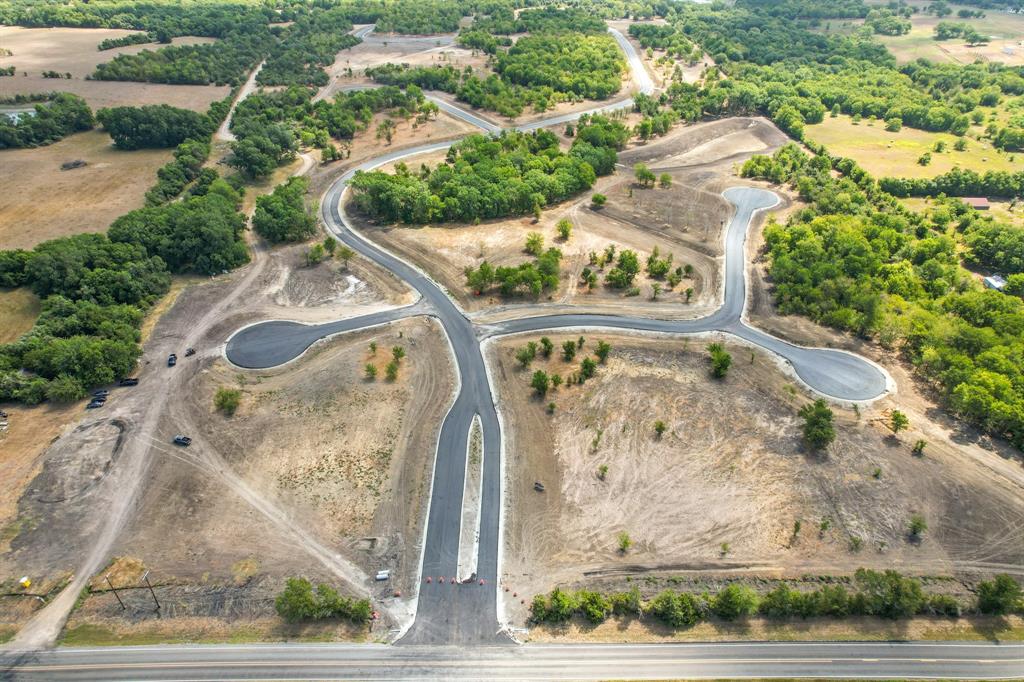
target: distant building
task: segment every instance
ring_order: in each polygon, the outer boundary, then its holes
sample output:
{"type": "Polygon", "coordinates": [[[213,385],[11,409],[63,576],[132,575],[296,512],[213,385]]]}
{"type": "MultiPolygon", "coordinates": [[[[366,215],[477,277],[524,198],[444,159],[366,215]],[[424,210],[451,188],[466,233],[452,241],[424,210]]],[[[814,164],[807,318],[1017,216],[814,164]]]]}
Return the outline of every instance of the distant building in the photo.
{"type": "Polygon", "coordinates": [[[987,288],[999,291],[1002,291],[1008,282],[1000,275],[993,275],[984,278],[984,283],[987,288]]]}
{"type": "Polygon", "coordinates": [[[965,197],[960,199],[969,206],[980,211],[989,210],[990,204],[987,198],[981,197],[965,197]]]}

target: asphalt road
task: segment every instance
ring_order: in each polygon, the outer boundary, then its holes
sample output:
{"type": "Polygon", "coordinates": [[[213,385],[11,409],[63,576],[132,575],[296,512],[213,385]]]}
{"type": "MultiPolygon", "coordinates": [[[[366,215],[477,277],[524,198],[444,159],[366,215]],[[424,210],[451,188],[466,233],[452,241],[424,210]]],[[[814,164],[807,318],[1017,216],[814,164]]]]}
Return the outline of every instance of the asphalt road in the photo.
{"type": "MultiPolygon", "coordinates": [[[[461,383],[458,394],[442,424],[438,441],[422,558],[421,581],[415,622],[399,643],[406,644],[508,644],[512,641],[500,630],[496,602],[499,541],[501,433],[481,349],[479,337],[562,327],[590,326],[684,333],[720,330],[765,347],[787,359],[805,382],[819,391],[838,398],[861,400],[879,396],[886,388],[885,374],[859,357],[835,351],[798,348],[742,324],[745,297],[743,248],[749,223],[756,212],[774,205],[778,199],[772,192],[749,188],[732,188],[724,194],[737,208],[726,234],[726,269],[724,306],[706,319],[685,322],[635,318],[623,316],[575,315],[536,317],[511,321],[478,330],[439,285],[421,271],[359,235],[348,221],[342,199],[349,182],[357,171],[367,171],[405,157],[447,148],[452,142],[441,142],[385,154],[347,171],[329,187],[320,206],[326,227],[342,242],[395,274],[416,290],[442,324],[452,348],[461,383]],[[450,579],[457,574],[468,431],[475,415],[480,415],[483,432],[484,455],[477,581],[466,585],[452,585],[450,579]]],[[[321,337],[358,328],[359,317],[324,325],[308,326],[274,321],[247,327],[230,338],[225,349],[228,359],[244,367],[265,368],[293,359],[321,337]]],[[[630,43],[618,31],[610,30],[626,53],[639,89],[650,92],[654,86],[630,43]]],[[[474,125],[480,125],[480,118],[453,106],[449,112],[474,125]]],[[[523,129],[555,124],[578,118],[579,113],[531,124],[523,129]]],[[[364,321],[378,324],[387,320],[380,314],[364,321]]],[[[628,99],[607,107],[630,106],[628,99]]]]}
{"type": "Polygon", "coordinates": [[[67,649],[41,652],[13,660],[0,658],[0,678],[7,680],[191,680],[238,680],[329,679],[390,680],[398,678],[462,680],[576,680],[757,677],[812,677],[908,679],[926,677],[949,679],[1008,679],[1024,677],[1024,646],[977,643],[736,643],[597,645],[528,645],[520,647],[394,647],[382,645],[311,645],[179,646],[67,649]]]}

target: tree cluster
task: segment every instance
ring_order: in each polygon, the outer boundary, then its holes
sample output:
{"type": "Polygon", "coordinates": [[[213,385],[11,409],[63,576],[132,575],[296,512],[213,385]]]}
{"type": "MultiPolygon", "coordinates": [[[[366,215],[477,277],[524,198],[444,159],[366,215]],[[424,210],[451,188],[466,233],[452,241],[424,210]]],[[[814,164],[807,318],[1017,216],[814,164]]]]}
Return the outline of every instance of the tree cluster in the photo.
{"type": "Polygon", "coordinates": [[[373,615],[372,608],[369,599],[354,599],[341,596],[333,587],[325,584],[318,584],[315,589],[307,578],[289,578],[284,589],[275,599],[275,608],[279,616],[289,622],[297,622],[314,620],[337,619],[347,620],[362,625],[368,625],[373,615]]]}
{"type": "Polygon", "coordinates": [[[33,113],[21,115],[16,121],[7,116],[0,116],[0,149],[32,147],[51,144],[73,133],[92,129],[94,122],[92,111],[81,97],[67,93],[56,93],[48,101],[35,105],[33,113]]]}
{"type": "Polygon", "coordinates": [[[306,208],[304,199],[308,186],[308,179],[304,177],[292,177],[286,182],[277,186],[271,194],[258,197],[253,218],[253,229],[261,236],[273,243],[305,241],[316,232],[316,220],[306,208]]]}
{"type": "Polygon", "coordinates": [[[386,221],[419,224],[442,221],[472,221],[532,213],[544,206],[563,200],[592,186],[596,178],[595,169],[572,150],[567,154],[559,149],[557,137],[547,130],[532,133],[506,132],[498,136],[472,135],[450,147],[446,162],[417,174],[401,169],[393,175],[378,171],[357,173],[351,183],[357,206],[366,213],[386,221]]]}
{"type": "Polygon", "coordinates": [[[815,617],[840,618],[855,616],[871,616],[896,620],[919,615],[958,616],[965,611],[1001,614],[1019,612],[1022,607],[1020,585],[1010,576],[1002,575],[979,584],[979,597],[974,607],[967,607],[951,595],[925,592],[919,580],[891,570],[880,572],[863,568],[857,570],[849,585],[838,582],[803,592],[782,581],[768,593],[760,594],[738,583],[731,583],[714,593],[695,593],[665,590],[646,601],[637,587],[625,592],[605,593],[589,590],[567,591],[557,588],[547,595],[536,595],[531,602],[531,621],[535,623],[561,623],[580,617],[596,625],[614,616],[641,618],[651,617],[673,628],[688,628],[707,620],[736,621],[756,615],[775,620],[802,619],[815,617]]]}
{"type": "Polygon", "coordinates": [[[429,35],[454,32],[458,30],[460,21],[464,14],[463,5],[449,0],[399,0],[386,5],[384,11],[376,21],[376,32],[418,35],[429,35]]]}
{"type": "Polygon", "coordinates": [[[96,114],[96,118],[110,136],[117,147],[127,150],[134,150],[144,148],[163,148],[176,147],[187,140],[200,140],[208,138],[215,127],[208,115],[163,104],[138,107],[124,106],[100,109],[96,114]]]}

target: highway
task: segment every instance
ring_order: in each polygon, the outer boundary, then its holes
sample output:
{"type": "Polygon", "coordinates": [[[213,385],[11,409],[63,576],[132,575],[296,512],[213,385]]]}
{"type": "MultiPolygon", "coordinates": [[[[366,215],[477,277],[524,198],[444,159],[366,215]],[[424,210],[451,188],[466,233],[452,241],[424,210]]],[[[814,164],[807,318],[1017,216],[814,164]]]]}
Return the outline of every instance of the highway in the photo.
{"type": "Polygon", "coordinates": [[[748,643],[527,645],[519,647],[486,647],[354,645],[350,644],[302,645],[281,644],[135,647],[88,649],[61,649],[22,656],[16,661],[0,659],[0,676],[6,680],[119,680],[349,680],[439,679],[454,680],[575,680],[757,677],[873,678],[1012,679],[1024,676],[1024,646],[981,643],[821,643],[748,643]]]}
{"type": "MultiPolygon", "coordinates": [[[[427,274],[361,236],[346,216],[343,198],[352,176],[404,158],[448,148],[450,140],[387,153],[348,170],[328,188],[321,203],[321,215],[328,230],[339,240],[391,272],[415,289],[445,330],[453,352],[459,377],[459,391],[441,426],[435,459],[420,576],[435,578],[430,584],[421,579],[415,622],[399,641],[405,644],[481,644],[512,643],[501,628],[496,606],[501,502],[501,431],[480,343],[485,337],[562,328],[615,328],[677,334],[724,332],[770,351],[787,361],[802,381],[816,391],[839,400],[866,401],[885,394],[889,378],[878,367],[855,355],[833,350],[800,348],[746,325],[741,319],[746,299],[744,247],[748,228],[756,214],[775,205],[779,198],[770,191],[746,187],[731,188],[723,194],[736,208],[726,233],[724,303],[716,312],[700,320],[676,321],[608,315],[567,315],[526,317],[483,327],[475,326],[441,287],[427,274]],[[477,570],[478,583],[453,587],[436,579],[457,575],[468,430],[476,414],[482,421],[484,451],[480,529],[477,570]]],[[[244,368],[268,368],[292,360],[321,338],[388,321],[387,312],[314,326],[272,320],[243,328],[229,338],[224,349],[229,361],[244,368]]],[[[631,44],[617,30],[609,29],[625,52],[640,92],[653,92],[653,84],[631,44]]],[[[480,118],[471,112],[451,106],[452,114],[478,126],[480,118]]],[[[584,111],[525,126],[535,128],[578,118],[584,111]]],[[[601,108],[630,106],[629,99],[601,108]]],[[[393,311],[394,316],[404,316],[407,311],[393,311]]]]}

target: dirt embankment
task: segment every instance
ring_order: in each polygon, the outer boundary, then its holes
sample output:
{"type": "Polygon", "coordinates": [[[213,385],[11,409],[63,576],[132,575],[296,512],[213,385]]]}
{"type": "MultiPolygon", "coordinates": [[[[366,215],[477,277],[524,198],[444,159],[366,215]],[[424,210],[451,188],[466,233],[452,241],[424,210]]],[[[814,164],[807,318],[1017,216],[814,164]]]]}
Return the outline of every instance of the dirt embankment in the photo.
{"type": "MultiPolygon", "coordinates": [[[[932,575],[1021,571],[1024,549],[1019,540],[1024,521],[1023,486],[992,470],[990,464],[962,456],[958,442],[931,437],[924,458],[910,454],[915,433],[894,438],[882,422],[895,403],[890,398],[860,412],[836,409],[837,439],[825,456],[808,451],[801,441],[798,408],[809,400],[769,356],[726,340],[734,365],[725,381],[710,379],[704,339],[658,339],[636,336],[603,336],[614,346],[609,360],[585,386],[560,387],[541,402],[529,388],[529,375],[545,361],[523,372],[511,355],[526,337],[495,342],[490,353],[506,426],[508,516],[503,580],[510,588],[528,596],[563,584],[592,584],[596,580],[624,581],[649,576],[736,575],[772,577],[850,573],[858,567],[897,568],[908,573],[932,575]],[[907,528],[912,514],[922,514],[930,527],[922,542],[910,541],[907,528]],[[617,533],[628,532],[634,545],[625,554],[618,552],[617,533]],[[546,483],[545,494],[532,490],[536,479],[546,483]],[[659,419],[667,428],[660,438],[653,427],[659,419]],[[550,399],[558,405],[553,416],[544,408],[550,399]]],[[[513,614],[525,617],[517,601],[513,614]]],[[[551,337],[558,349],[564,337],[551,337]]],[[[599,337],[590,333],[588,347],[599,337]]]]}

